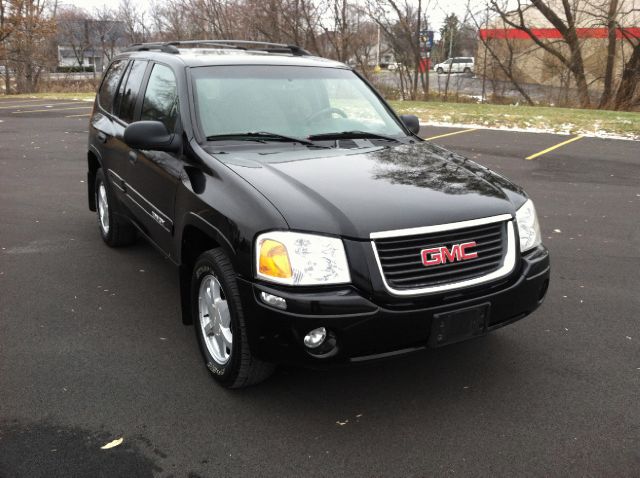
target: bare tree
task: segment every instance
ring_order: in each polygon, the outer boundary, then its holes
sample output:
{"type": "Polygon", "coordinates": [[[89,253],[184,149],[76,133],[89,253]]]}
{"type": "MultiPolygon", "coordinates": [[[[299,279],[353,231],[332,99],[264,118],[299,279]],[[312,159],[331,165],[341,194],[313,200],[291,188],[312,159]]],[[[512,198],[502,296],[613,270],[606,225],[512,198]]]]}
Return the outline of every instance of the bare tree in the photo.
{"type": "Polygon", "coordinates": [[[63,9],[58,10],[56,21],[58,43],[70,48],[78,65],[84,67],[86,53],[93,47],[90,36],[90,24],[92,23],[89,15],[85,10],[70,6],[63,9]]]}
{"type": "Polygon", "coordinates": [[[199,39],[224,38],[234,38],[233,34],[235,25],[233,19],[233,10],[238,8],[238,2],[231,0],[180,0],[178,8],[184,12],[188,12],[189,23],[187,28],[190,32],[190,38],[199,39]]]}
{"type": "Polygon", "coordinates": [[[628,26],[637,26],[640,9],[634,6],[638,4],[632,0],[583,0],[582,12],[591,20],[591,25],[598,27],[605,27],[607,31],[607,48],[606,62],[602,79],[603,83],[603,88],[598,107],[603,108],[631,108],[634,103],[633,99],[635,87],[640,80],[640,76],[637,71],[637,57],[635,51],[640,43],[640,39],[635,28],[628,28],[628,26]],[[626,61],[623,54],[627,48],[631,48],[631,54],[626,61]],[[616,71],[616,63],[621,65],[620,70],[616,71]]]}
{"type": "Polygon", "coordinates": [[[10,10],[11,9],[10,0],[0,0],[0,56],[2,59],[2,64],[4,71],[3,75],[5,83],[5,94],[9,94],[10,90],[10,77],[8,55],[7,44],[7,40],[10,36],[13,30],[13,26],[9,20],[10,10]]]}
{"type": "Polygon", "coordinates": [[[491,0],[491,7],[500,17],[506,25],[526,33],[537,46],[559,60],[572,74],[576,83],[580,106],[589,107],[591,103],[589,92],[589,84],[586,76],[582,51],[582,46],[578,35],[576,17],[579,0],[559,0],[561,8],[557,10],[551,1],[535,0],[525,3],[521,0],[516,0],[514,8],[509,7],[514,2],[491,0]],[[546,41],[537,34],[531,24],[530,16],[532,8],[536,10],[561,34],[562,42],[552,42],[546,41]]]}
{"type": "Polygon", "coordinates": [[[640,105],[640,37],[623,31],[624,38],[633,48],[631,56],[624,65],[619,85],[612,105],[614,109],[619,110],[630,109],[640,105]]]}
{"type": "MultiPolygon", "coordinates": [[[[116,21],[116,16],[115,11],[105,5],[101,8],[95,10],[93,15],[94,21],[93,28],[94,34],[92,37],[96,43],[93,47],[97,47],[104,57],[107,63],[114,57],[117,52],[118,47],[121,42],[122,29],[121,24],[116,21]]],[[[105,65],[101,65],[103,70],[105,65]]]]}
{"type": "MultiPolygon", "coordinates": [[[[351,40],[350,47],[352,55],[350,59],[354,65],[366,78],[371,79],[371,74],[373,70],[372,65],[375,66],[377,53],[377,32],[378,28],[376,24],[369,19],[359,17],[359,22],[357,28],[357,34],[351,40]]],[[[381,54],[385,51],[381,45],[381,54]]]]}
{"type": "MultiPolygon", "coordinates": [[[[636,53],[640,40],[636,27],[639,9],[635,0],[531,0],[525,4],[525,0],[490,0],[491,9],[499,16],[505,27],[525,34],[539,50],[546,53],[548,58],[542,61],[552,70],[556,70],[555,75],[567,95],[571,86],[567,81],[567,72],[575,84],[579,104],[583,107],[591,107],[594,95],[601,91],[596,105],[600,108],[631,108],[635,104],[636,86],[640,80],[636,53]],[[554,28],[560,38],[547,38],[540,34],[548,24],[554,28]],[[604,48],[601,63],[593,52],[600,46],[604,48]],[[598,36],[591,40],[592,30],[607,32],[603,37],[598,36]],[[589,58],[589,72],[586,68],[585,58],[589,58]],[[547,23],[540,24],[540,19],[547,23]],[[552,65],[554,60],[558,65],[552,65]]],[[[505,43],[509,36],[505,37],[500,43],[505,43]]]]}
{"type": "Polygon", "coordinates": [[[619,0],[609,0],[606,10],[606,15],[603,19],[607,29],[607,56],[604,77],[604,83],[603,90],[598,107],[602,108],[609,104],[613,89],[613,82],[614,66],[616,58],[617,28],[617,21],[619,0]]]}
{"type": "Polygon", "coordinates": [[[193,38],[189,20],[190,12],[182,7],[180,0],[168,0],[164,2],[158,2],[151,5],[151,18],[154,35],[157,40],[177,40],[189,38],[193,38]]]}
{"type": "Polygon", "coordinates": [[[358,34],[356,27],[359,14],[358,9],[347,0],[327,0],[329,8],[329,15],[330,19],[321,25],[325,35],[327,42],[330,46],[330,52],[331,56],[340,61],[347,61],[351,55],[351,47],[353,40],[358,34]]]}
{"type": "MultiPolygon", "coordinates": [[[[15,73],[16,87],[16,92],[21,93],[35,92],[42,72],[51,67],[56,57],[51,48],[55,27],[50,10],[51,4],[46,0],[11,0],[5,3],[5,11],[7,27],[5,31],[10,31],[9,35],[4,38],[3,45],[6,61],[6,75],[11,69],[15,73]]],[[[11,82],[7,80],[7,92],[11,82]]]]}
{"type": "Polygon", "coordinates": [[[419,40],[419,33],[422,23],[421,18],[424,12],[428,10],[430,4],[422,0],[418,0],[417,4],[408,0],[367,0],[367,9],[370,16],[379,26],[394,53],[397,61],[402,64],[398,70],[401,92],[403,99],[417,99],[419,82],[422,87],[422,96],[426,95],[427,87],[424,74],[419,67],[421,58],[419,40]]]}
{"type": "Polygon", "coordinates": [[[246,0],[243,12],[244,16],[249,19],[248,31],[252,37],[269,41],[281,43],[294,43],[311,50],[317,54],[325,55],[325,43],[322,39],[323,31],[321,20],[327,12],[329,6],[326,1],[300,0],[269,0],[265,2],[258,0],[246,0]]]}
{"type": "Polygon", "coordinates": [[[125,33],[130,43],[139,43],[147,41],[149,34],[146,24],[145,12],[127,0],[121,0],[118,9],[118,19],[124,23],[125,33]]]}
{"type": "MultiPolygon", "coordinates": [[[[484,55],[488,53],[491,58],[491,68],[494,72],[493,76],[495,77],[495,69],[500,70],[529,105],[534,105],[533,101],[522,85],[517,67],[519,60],[529,54],[529,51],[522,52],[518,52],[516,46],[513,41],[507,38],[499,42],[492,42],[493,39],[486,30],[484,32],[480,31],[479,38],[482,45],[484,55]]],[[[481,31],[481,20],[478,19],[478,13],[473,12],[468,4],[467,14],[474,23],[477,29],[481,31]]],[[[486,61],[482,67],[482,74],[486,79],[487,73],[487,65],[486,61]]],[[[485,18],[483,23],[488,24],[489,19],[485,18]]],[[[488,14],[488,10],[484,9],[488,14]]]]}

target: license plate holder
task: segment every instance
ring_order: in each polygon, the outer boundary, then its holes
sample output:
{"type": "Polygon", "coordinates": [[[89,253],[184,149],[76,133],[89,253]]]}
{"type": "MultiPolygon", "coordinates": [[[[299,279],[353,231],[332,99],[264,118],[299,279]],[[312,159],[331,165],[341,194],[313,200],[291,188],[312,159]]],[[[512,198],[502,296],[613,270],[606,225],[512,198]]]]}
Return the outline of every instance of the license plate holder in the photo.
{"type": "Polygon", "coordinates": [[[485,334],[487,327],[490,309],[490,303],[485,303],[479,305],[436,314],[433,317],[429,339],[429,347],[438,347],[468,339],[477,336],[485,334]]]}

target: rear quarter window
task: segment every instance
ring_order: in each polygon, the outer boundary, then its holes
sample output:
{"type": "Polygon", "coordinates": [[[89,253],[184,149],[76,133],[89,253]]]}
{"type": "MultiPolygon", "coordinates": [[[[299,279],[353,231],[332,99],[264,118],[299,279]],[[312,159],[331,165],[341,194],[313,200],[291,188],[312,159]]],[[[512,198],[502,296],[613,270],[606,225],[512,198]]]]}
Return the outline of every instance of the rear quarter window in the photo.
{"type": "Polygon", "coordinates": [[[127,64],[127,60],[116,60],[111,65],[105,76],[98,94],[98,101],[101,108],[110,113],[112,112],[113,103],[115,95],[124,71],[127,64]]]}

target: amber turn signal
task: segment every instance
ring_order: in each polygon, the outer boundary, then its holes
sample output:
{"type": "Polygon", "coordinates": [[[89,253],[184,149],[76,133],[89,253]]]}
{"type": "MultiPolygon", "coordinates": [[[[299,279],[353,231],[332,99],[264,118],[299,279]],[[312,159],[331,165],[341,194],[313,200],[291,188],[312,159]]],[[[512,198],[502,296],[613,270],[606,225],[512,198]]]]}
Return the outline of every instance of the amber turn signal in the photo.
{"type": "Polygon", "coordinates": [[[292,278],[292,271],[288,254],[286,247],[282,243],[269,239],[265,239],[260,245],[259,268],[259,272],[264,275],[279,278],[292,278]]]}

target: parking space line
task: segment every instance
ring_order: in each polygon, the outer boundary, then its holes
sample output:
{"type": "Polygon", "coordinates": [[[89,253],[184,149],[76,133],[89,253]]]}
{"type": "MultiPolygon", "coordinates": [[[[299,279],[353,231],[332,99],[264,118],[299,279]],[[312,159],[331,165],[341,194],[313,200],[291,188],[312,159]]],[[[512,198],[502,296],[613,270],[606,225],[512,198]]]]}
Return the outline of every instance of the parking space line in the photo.
{"type": "Polygon", "coordinates": [[[79,103],[76,101],[72,101],[74,102],[54,103],[48,102],[44,102],[41,104],[26,104],[18,105],[0,106],[0,109],[14,109],[34,107],[57,106],[75,104],[79,103]]]}
{"type": "Polygon", "coordinates": [[[93,107],[91,106],[83,106],[79,107],[57,108],[42,109],[40,110],[17,111],[12,112],[12,114],[17,114],[38,113],[42,112],[61,111],[71,110],[86,109],[90,109],[93,107]]]}
{"type": "Polygon", "coordinates": [[[471,129],[467,129],[453,132],[434,136],[423,139],[429,140],[432,140],[441,138],[451,136],[468,132],[476,131],[480,128],[473,128],[471,129]]]}
{"type": "Polygon", "coordinates": [[[554,150],[564,146],[580,139],[584,137],[582,135],[578,135],[570,139],[557,144],[541,151],[531,155],[525,158],[527,160],[531,160],[543,155],[554,150]]]}
{"type": "Polygon", "coordinates": [[[0,104],[15,103],[28,103],[42,101],[42,102],[51,101],[55,101],[55,99],[51,98],[41,98],[25,99],[19,98],[15,99],[9,98],[0,98],[0,104]]]}
{"type": "Polygon", "coordinates": [[[87,117],[92,115],[89,113],[84,113],[86,114],[81,114],[65,115],[66,118],[81,117],[87,117]]]}

